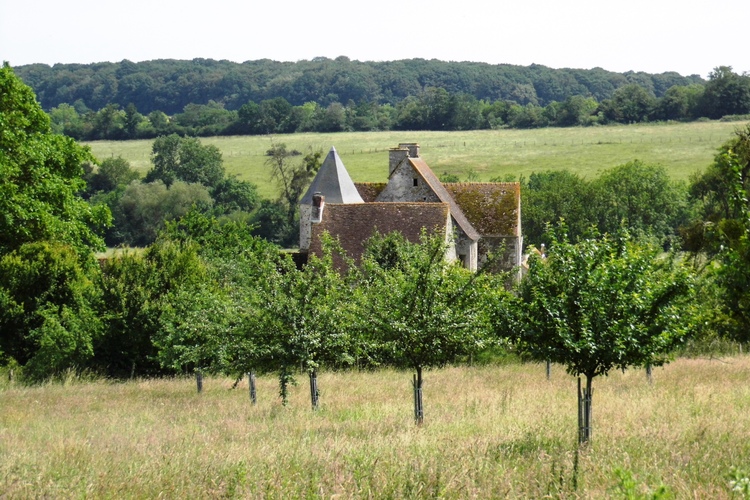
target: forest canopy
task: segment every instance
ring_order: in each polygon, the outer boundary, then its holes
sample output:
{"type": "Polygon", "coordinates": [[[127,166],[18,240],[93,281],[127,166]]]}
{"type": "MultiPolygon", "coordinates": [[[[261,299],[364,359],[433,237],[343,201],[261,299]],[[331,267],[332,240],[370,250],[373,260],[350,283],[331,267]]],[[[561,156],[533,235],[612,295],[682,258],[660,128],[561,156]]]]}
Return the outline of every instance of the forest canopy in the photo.
{"type": "Polygon", "coordinates": [[[392,130],[461,130],[582,126],[601,124],[715,118],[750,114],[750,77],[725,66],[714,68],[707,81],[697,75],[683,76],[674,72],[655,74],[636,72],[615,73],[601,69],[554,69],[539,65],[522,66],[418,59],[378,62],[361,62],[342,57],[287,62],[260,60],[241,63],[200,59],[190,61],[158,60],[136,63],[126,60],[116,63],[29,65],[17,68],[17,75],[33,88],[44,109],[51,115],[53,130],[81,140],[153,138],[174,133],[195,136],[276,134],[284,133],[392,130]]]}

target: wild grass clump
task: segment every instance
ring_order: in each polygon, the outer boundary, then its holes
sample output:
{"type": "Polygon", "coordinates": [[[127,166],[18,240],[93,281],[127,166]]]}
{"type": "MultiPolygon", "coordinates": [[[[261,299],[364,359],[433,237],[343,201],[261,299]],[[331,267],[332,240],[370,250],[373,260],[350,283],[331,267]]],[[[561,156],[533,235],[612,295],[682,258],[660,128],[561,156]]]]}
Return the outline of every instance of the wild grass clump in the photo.
{"type": "Polygon", "coordinates": [[[141,380],[119,383],[101,380],[66,385],[58,383],[29,387],[10,382],[0,386],[0,494],[12,498],[40,497],[195,498],[647,498],[738,498],[748,468],[750,415],[750,356],[680,360],[654,371],[651,385],[644,370],[619,371],[599,381],[594,392],[594,431],[591,445],[577,449],[575,380],[555,365],[548,381],[542,364],[511,364],[445,368],[425,372],[425,425],[415,427],[411,410],[411,373],[396,371],[320,373],[321,409],[311,411],[307,384],[292,387],[288,407],[281,406],[275,377],[257,377],[258,405],[251,406],[245,380],[232,391],[233,379],[207,378],[199,395],[193,378],[141,380]]]}

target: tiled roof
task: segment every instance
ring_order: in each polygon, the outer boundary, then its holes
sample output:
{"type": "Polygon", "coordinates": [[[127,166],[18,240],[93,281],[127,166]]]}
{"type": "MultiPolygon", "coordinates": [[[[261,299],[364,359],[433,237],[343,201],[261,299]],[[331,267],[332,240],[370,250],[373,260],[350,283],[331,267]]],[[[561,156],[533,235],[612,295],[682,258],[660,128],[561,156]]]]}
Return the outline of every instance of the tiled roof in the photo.
{"type": "Polygon", "coordinates": [[[423,229],[445,233],[447,229],[449,210],[449,205],[445,203],[408,203],[387,202],[381,203],[347,204],[326,204],[321,222],[312,226],[312,235],[309,253],[318,255],[322,253],[320,237],[325,231],[338,240],[348,256],[358,262],[364,250],[364,244],[376,231],[384,235],[398,230],[409,241],[418,242],[423,229]]]}
{"type": "Polygon", "coordinates": [[[471,224],[482,236],[520,236],[520,184],[515,182],[508,183],[447,183],[443,185],[451,195],[471,224]]]}
{"type": "Polygon", "coordinates": [[[387,183],[355,183],[355,186],[361,197],[365,202],[374,202],[379,194],[385,189],[387,183]]]}
{"type": "Polygon", "coordinates": [[[326,203],[362,203],[363,201],[358,192],[342,161],[334,147],[332,147],[322,164],[306,193],[301,200],[299,204],[312,205],[313,200],[313,196],[316,192],[320,192],[325,198],[326,203]]]}
{"type": "Polygon", "coordinates": [[[418,157],[416,158],[407,158],[414,169],[419,174],[441,201],[450,205],[450,210],[451,214],[461,229],[462,229],[469,239],[476,241],[480,238],[480,234],[472,225],[454,199],[424,160],[418,157]]]}

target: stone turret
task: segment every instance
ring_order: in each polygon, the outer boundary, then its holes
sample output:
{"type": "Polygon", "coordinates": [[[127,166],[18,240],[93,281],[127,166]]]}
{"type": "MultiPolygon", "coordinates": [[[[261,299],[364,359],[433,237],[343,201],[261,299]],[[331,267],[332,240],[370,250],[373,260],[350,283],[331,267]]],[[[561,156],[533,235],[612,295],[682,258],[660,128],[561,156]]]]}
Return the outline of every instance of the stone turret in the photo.
{"type": "Polygon", "coordinates": [[[357,203],[364,203],[336,150],[332,147],[321,166],[306,193],[300,201],[300,250],[305,251],[309,249],[311,234],[311,224],[322,222],[324,203],[352,204],[357,203]]]}

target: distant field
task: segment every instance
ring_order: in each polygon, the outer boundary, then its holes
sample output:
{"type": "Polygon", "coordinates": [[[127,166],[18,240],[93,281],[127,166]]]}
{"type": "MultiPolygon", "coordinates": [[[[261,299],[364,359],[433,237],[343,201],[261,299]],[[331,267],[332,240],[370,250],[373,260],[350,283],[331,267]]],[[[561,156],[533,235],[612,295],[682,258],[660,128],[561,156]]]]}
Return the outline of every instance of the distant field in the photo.
{"type": "Polygon", "coordinates": [[[302,376],[292,391],[289,407],[281,407],[276,380],[269,376],[258,377],[258,405],[250,405],[246,380],[234,391],[230,378],[207,378],[203,393],[197,395],[193,379],[74,382],[33,387],[16,386],[0,376],[0,498],[400,498],[487,499],[510,498],[672,498],[721,499],[746,498],[730,491],[730,473],[747,478],[750,472],[750,356],[738,356],[719,359],[679,359],[664,368],[654,368],[651,386],[643,370],[616,371],[593,382],[594,441],[576,458],[576,382],[556,365],[549,381],[541,364],[449,368],[425,372],[425,425],[419,429],[412,423],[411,373],[393,371],[320,373],[321,409],[314,413],[309,407],[309,389],[302,376]],[[672,496],[651,496],[663,485],[672,496]]]}
{"type": "MultiPolygon", "coordinates": [[[[262,196],[273,197],[274,190],[264,163],[264,153],[274,141],[305,152],[311,147],[327,152],[332,146],[336,148],[354,180],[361,182],[385,181],[388,159],[387,150],[401,142],[419,142],[421,154],[438,175],[444,172],[454,173],[463,179],[472,170],[485,182],[493,177],[527,176],[531,173],[551,169],[570,169],[588,178],[594,178],[602,170],[636,159],[649,163],[664,165],[674,179],[687,180],[692,173],[709,165],[718,147],[730,138],[735,128],[745,126],[744,122],[704,122],[573,128],[551,128],[531,130],[509,130],[454,132],[377,132],[279,135],[275,136],[243,136],[203,138],[201,143],[215,145],[222,151],[227,171],[258,184],[262,196]]],[[[149,157],[152,141],[97,141],[88,143],[99,159],[120,155],[130,161],[135,168],[144,172],[151,166],[149,157]]]]}

